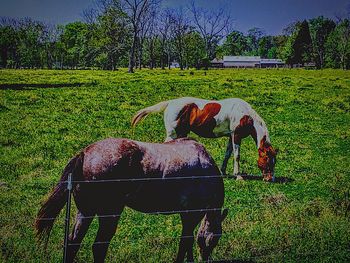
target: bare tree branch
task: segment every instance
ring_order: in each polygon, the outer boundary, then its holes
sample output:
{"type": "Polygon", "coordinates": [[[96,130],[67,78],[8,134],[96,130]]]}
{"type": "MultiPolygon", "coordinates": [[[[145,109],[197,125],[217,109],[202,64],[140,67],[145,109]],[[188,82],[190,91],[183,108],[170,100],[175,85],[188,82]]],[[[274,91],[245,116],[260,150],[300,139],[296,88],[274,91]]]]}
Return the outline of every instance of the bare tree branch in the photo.
{"type": "Polygon", "coordinates": [[[209,11],[202,8],[198,8],[195,4],[195,0],[192,0],[190,4],[189,10],[191,11],[193,18],[193,22],[195,26],[200,33],[205,42],[206,51],[208,58],[213,59],[215,51],[214,50],[215,46],[224,36],[224,35],[228,33],[228,28],[231,28],[230,19],[231,19],[230,15],[226,13],[224,8],[221,8],[215,11],[209,11]]]}
{"type": "Polygon", "coordinates": [[[137,46],[138,38],[139,38],[140,30],[142,30],[142,24],[151,11],[152,9],[156,9],[160,4],[161,0],[121,0],[121,6],[124,11],[127,15],[133,28],[133,36],[132,43],[129,55],[129,65],[128,69],[129,73],[133,73],[135,64],[135,50],[137,46]]]}

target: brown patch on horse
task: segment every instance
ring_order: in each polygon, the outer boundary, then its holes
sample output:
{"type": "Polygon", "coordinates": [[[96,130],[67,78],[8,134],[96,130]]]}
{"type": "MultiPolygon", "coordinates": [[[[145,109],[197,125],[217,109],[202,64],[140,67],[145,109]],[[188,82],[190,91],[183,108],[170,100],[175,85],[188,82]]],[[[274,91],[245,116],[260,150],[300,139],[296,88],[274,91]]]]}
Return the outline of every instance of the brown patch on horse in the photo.
{"type": "Polygon", "coordinates": [[[244,115],[240,120],[240,123],[236,128],[234,132],[234,143],[236,144],[240,144],[242,139],[251,135],[255,141],[257,140],[257,136],[256,131],[254,127],[254,122],[252,117],[248,115],[244,115]]]}
{"type": "Polygon", "coordinates": [[[190,119],[190,125],[194,127],[197,127],[202,126],[209,122],[220,112],[221,106],[220,104],[216,103],[207,103],[202,110],[197,107],[199,106],[194,107],[191,112],[190,119]]]}
{"type": "Polygon", "coordinates": [[[191,130],[200,136],[205,137],[215,137],[213,130],[216,126],[216,120],[213,118],[221,111],[221,105],[217,103],[210,103],[206,104],[202,110],[194,103],[192,103],[184,106],[177,116],[177,121],[178,123],[176,129],[175,128],[178,137],[185,137],[191,130]]]}

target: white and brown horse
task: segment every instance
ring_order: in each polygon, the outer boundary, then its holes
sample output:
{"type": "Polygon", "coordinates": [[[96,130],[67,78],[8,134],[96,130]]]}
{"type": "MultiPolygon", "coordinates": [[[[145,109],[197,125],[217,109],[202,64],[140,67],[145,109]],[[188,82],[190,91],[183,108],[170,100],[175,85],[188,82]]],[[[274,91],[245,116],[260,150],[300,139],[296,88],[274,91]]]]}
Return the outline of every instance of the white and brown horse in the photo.
{"type": "Polygon", "coordinates": [[[268,130],[264,121],[248,103],[238,98],[231,98],[218,101],[213,101],[189,97],[185,97],[162,102],[138,111],[131,121],[133,127],[150,113],[156,113],[164,111],[164,119],[166,131],[166,141],[178,138],[186,137],[191,131],[202,137],[211,138],[215,138],[225,136],[229,137],[229,141],[221,170],[225,175],[228,160],[233,152],[234,154],[234,175],[239,176],[240,172],[239,159],[240,161],[240,148],[241,140],[246,137],[251,136],[254,140],[258,149],[258,167],[262,172],[264,181],[274,181],[274,170],[277,152],[272,146],[270,140],[268,130]]]}
{"type": "Polygon", "coordinates": [[[104,262],[109,244],[116,230],[119,219],[125,206],[141,212],[155,214],[180,214],[182,222],[182,233],[176,262],[182,262],[186,255],[189,262],[193,262],[193,247],[194,239],[193,232],[198,223],[203,219],[197,238],[202,260],[207,260],[222,234],[222,222],[227,215],[227,209],[222,211],[224,200],[224,188],[223,179],[218,174],[219,170],[214,161],[202,145],[193,140],[187,139],[179,139],[162,144],[146,143],[123,139],[115,139],[111,138],[91,144],[71,160],[66,167],[60,180],[39,211],[35,225],[37,235],[47,241],[55,220],[66,202],[68,194],[67,187],[68,174],[72,174],[73,180],[73,194],[78,211],[72,233],[69,238],[67,254],[69,262],[73,262],[77,252],[93,218],[97,216],[99,223],[99,227],[93,247],[94,262],[104,262]]]}

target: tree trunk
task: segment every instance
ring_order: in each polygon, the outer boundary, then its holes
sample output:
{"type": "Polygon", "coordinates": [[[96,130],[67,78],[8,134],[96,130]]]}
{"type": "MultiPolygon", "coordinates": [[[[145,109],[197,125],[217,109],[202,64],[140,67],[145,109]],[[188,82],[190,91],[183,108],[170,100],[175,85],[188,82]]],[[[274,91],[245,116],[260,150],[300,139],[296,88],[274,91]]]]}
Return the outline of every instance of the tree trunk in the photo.
{"type": "Polygon", "coordinates": [[[160,61],[161,65],[160,65],[162,70],[166,69],[165,68],[165,62],[164,64],[165,60],[164,62],[165,58],[165,54],[166,55],[164,51],[164,48],[165,44],[163,39],[162,44],[161,51],[162,49],[161,55],[161,59],[160,61]]]}
{"type": "Polygon", "coordinates": [[[134,65],[135,63],[134,59],[135,55],[135,50],[137,38],[137,33],[136,29],[134,29],[134,33],[133,40],[130,52],[129,59],[128,73],[134,73],[134,65]]]}
{"type": "Polygon", "coordinates": [[[7,60],[8,56],[7,54],[8,52],[6,48],[4,48],[1,50],[1,54],[2,66],[3,68],[7,68],[7,60]]]}
{"type": "Polygon", "coordinates": [[[139,38],[137,38],[138,42],[137,40],[137,48],[136,46],[137,52],[137,58],[136,56],[135,61],[137,61],[136,65],[135,66],[135,67],[140,69],[141,71],[142,65],[142,42],[141,44],[142,40],[139,38]]]}
{"type": "Polygon", "coordinates": [[[162,54],[160,62],[161,69],[164,70],[165,69],[164,64],[164,54],[162,51],[162,54]]]}
{"type": "Polygon", "coordinates": [[[62,71],[63,69],[63,55],[61,52],[61,62],[60,65],[62,71]]]}
{"type": "Polygon", "coordinates": [[[138,57],[139,62],[138,60],[139,66],[140,71],[142,68],[143,52],[143,40],[140,40],[139,45],[139,59],[138,57]]]}
{"type": "Polygon", "coordinates": [[[169,71],[171,69],[170,58],[170,53],[168,49],[167,55],[168,67],[169,71]]]}
{"type": "Polygon", "coordinates": [[[153,39],[151,39],[150,42],[150,69],[153,69],[154,67],[154,50],[153,39]]]}

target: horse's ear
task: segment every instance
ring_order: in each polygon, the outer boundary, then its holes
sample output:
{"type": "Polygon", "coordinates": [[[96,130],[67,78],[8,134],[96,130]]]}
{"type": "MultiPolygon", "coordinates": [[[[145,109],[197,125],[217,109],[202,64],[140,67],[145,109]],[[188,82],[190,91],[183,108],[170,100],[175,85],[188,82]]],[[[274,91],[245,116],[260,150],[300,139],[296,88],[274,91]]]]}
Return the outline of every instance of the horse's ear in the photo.
{"type": "Polygon", "coordinates": [[[221,217],[221,221],[222,221],[227,217],[228,213],[228,208],[225,208],[222,213],[221,217]]]}

